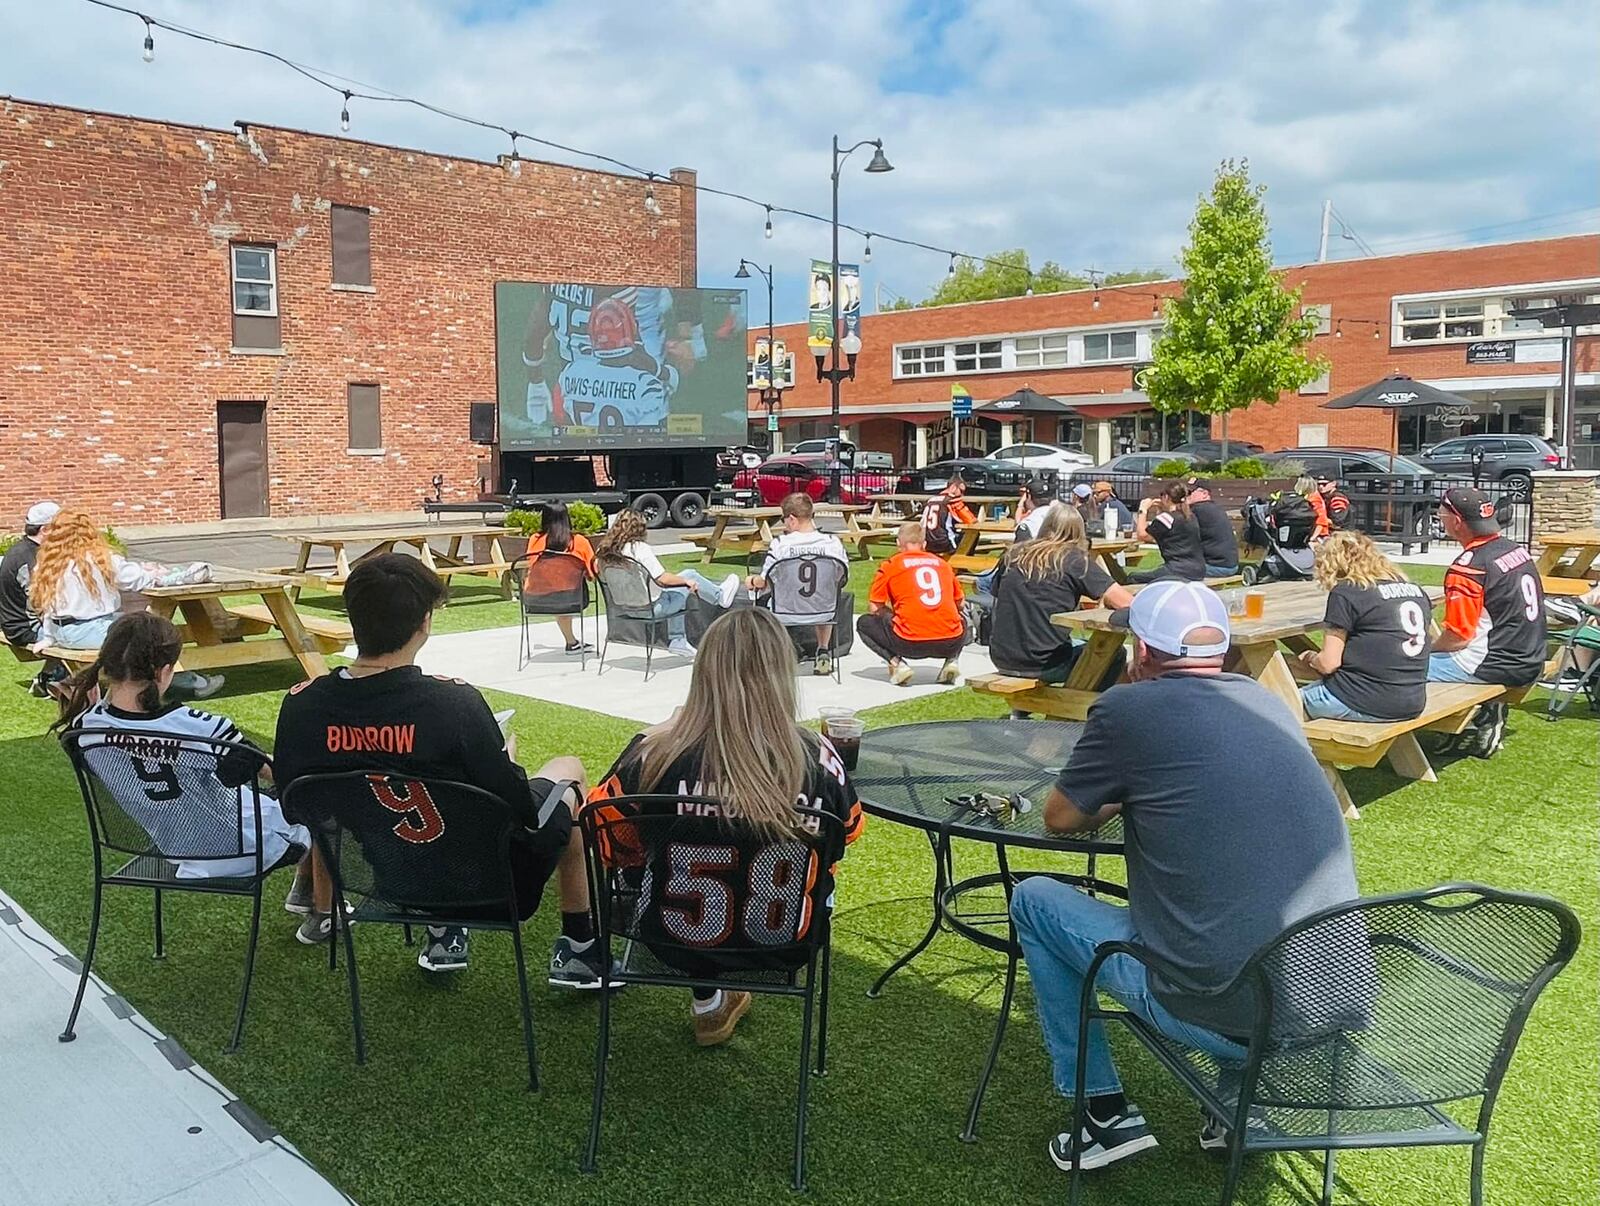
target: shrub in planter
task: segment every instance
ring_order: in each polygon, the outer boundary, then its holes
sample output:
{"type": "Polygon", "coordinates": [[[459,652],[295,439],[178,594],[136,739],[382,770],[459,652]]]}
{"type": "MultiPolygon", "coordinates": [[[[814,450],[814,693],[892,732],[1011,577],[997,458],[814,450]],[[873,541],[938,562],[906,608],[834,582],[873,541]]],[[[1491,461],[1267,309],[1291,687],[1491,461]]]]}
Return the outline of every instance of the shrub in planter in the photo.
{"type": "Polygon", "coordinates": [[[1151,472],[1152,477],[1160,479],[1173,479],[1186,477],[1196,468],[1184,460],[1175,458],[1163,461],[1157,464],[1151,472]]]}
{"type": "MultiPolygon", "coordinates": [[[[102,533],[112,549],[120,555],[126,555],[127,547],[111,528],[105,528],[102,533]]],[[[6,533],[0,535],[0,556],[11,549],[24,536],[20,533],[6,533]]]]}
{"type": "MultiPolygon", "coordinates": [[[[570,522],[575,533],[591,535],[605,530],[606,524],[604,512],[596,505],[579,501],[571,503],[568,508],[570,522]]],[[[540,512],[514,508],[505,515],[504,526],[526,537],[531,537],[540,533],[542,521],[540,512]]]]}
{"type": "Polygon", "coordinates": [[[1234,458],[1222,465],[1218,475],[1238,479],[1261,479],[1268,476],[1268,465],[1258,457],[1234,458]]]}

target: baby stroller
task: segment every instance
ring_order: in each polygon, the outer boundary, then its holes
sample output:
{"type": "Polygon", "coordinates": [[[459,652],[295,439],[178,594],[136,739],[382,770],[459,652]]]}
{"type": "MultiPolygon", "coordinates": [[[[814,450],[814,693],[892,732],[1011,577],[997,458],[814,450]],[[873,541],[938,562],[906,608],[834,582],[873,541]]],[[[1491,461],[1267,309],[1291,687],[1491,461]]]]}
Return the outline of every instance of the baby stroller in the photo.
{"type": "Polygon", "coordinates": [[[1258,563],[1245,565],[1241,572],[1246,586],[1263,581],[1303,581],[1311,579],[1314,556],[1310,543],[1316,520],[1310,504],[1299,495],[1285,494],[1276,499],[1250,499],[1243,505],[1244,537],[1246,544],[1266,549],[1266,556],[1258,563]]]}

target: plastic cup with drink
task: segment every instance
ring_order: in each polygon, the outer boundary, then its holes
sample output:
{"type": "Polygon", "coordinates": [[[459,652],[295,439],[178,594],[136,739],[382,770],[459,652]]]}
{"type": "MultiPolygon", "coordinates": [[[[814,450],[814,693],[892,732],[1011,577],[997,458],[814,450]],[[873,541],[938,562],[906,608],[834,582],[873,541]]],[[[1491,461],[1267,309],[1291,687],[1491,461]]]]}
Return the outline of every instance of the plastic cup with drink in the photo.
{"type": "Polygon", "coordinates": [[[1252,589],[1245,592],[1243,599],[1245,619],[1261,619],[1264,615],[1266,597],[1263,591],[1256,589],[1252,589]]]}
{"type": "Polygon", "coordinates": [[[864,731],[864,723],[852,709],[833,707],[819,709],[822,731],[838,753],[847,771],[852,772],[856,769],[859,757],[861,739],[864,731]]]}

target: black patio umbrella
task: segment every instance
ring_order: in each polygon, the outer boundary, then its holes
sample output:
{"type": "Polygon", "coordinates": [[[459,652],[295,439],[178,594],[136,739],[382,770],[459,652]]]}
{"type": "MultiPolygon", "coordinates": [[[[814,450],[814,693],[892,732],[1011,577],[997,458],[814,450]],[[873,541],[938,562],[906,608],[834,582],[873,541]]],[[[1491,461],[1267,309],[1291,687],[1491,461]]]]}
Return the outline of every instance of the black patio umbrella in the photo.
{"type": "Polygon", "coordinates": [[[1323,404],[1326,409],[1373,408],[1397,410],[1413,406],[1429,406],[1433,405],[1464,406],[1470,404],[1468,399],[1400,374],[1393,374],[1323,404]]]}
{"type": "Polygon", "coordinates": [[[975,410],[1003,414],[1060,416],[1073,413],[1073,408],[1055,398],[1040,394],[1026,385],[1009,394],[977,406],[975,410]]]}

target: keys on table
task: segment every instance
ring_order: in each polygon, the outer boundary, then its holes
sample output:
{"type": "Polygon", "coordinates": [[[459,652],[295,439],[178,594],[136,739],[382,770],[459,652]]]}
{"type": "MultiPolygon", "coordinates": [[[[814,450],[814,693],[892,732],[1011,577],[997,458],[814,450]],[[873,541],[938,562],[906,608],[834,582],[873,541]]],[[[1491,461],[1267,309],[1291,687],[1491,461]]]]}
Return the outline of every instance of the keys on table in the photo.
{"type": "Polygon", "coordinates": [[[1009,824],[1019,815],[1032,811],[1032,801],[1018,792],[1005,795],[980,791],[976,793],[944,797],[946,803],[958,807],[963,807],[980,816],[995,820],[1003,824],[1009,824]]]}

